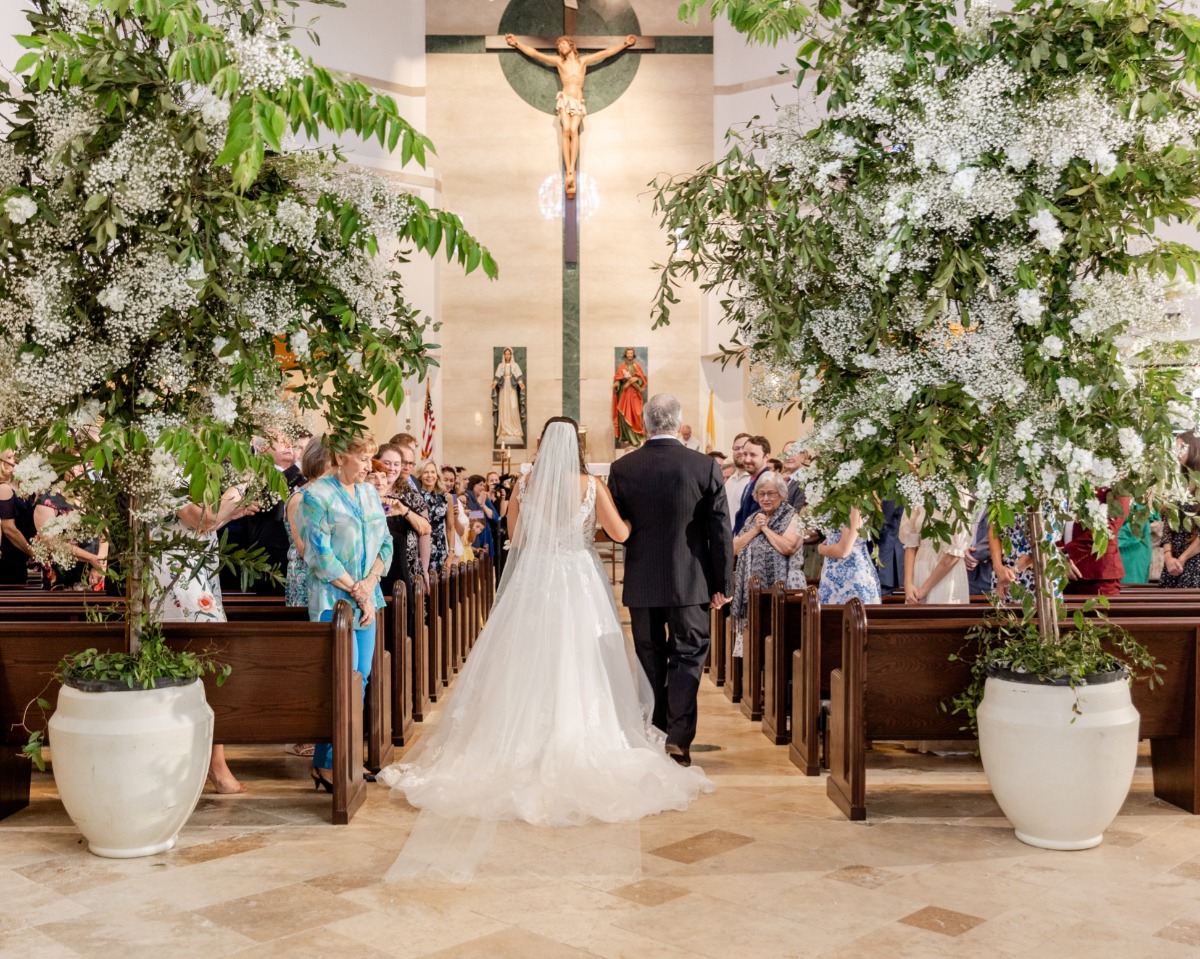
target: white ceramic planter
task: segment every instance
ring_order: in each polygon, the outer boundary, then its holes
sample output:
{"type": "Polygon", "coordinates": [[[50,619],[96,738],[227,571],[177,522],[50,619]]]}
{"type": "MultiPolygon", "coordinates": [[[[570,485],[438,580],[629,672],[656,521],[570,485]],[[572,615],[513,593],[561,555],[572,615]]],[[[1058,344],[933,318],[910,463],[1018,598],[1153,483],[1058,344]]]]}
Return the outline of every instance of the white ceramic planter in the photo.
{"type": "Polygon", "coordinates": [[[1139,717],[1131,702],[1128,678],[1072,688],[989,677],[977,715],[981,759],[995,798],[1023,843],[1058,850],[1087,849],[1099,844],[1129,792],[1137,756],[1139,717]],[[1072,712],[1077,700],[1081,715],[1072,712]]]}
{"type": "Polygon", "coordinates": [[[159,689],[88,693],[66,686],[61,687],[56,711],[48,723],[53,773],[65,809],[97,855],[112,858],[131,858],[163,852],[175,844],[179,830],[197,805],[207,775],[212,742],[214,714],[206,702],[202,682],[197,682],[159,689]]]}

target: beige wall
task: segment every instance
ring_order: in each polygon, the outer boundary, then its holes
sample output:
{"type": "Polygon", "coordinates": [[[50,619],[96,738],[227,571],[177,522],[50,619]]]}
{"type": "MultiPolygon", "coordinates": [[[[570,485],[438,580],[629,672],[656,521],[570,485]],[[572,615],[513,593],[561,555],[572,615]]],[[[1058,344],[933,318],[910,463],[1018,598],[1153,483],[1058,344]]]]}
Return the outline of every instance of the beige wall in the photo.
{"type": "MultiPolygon", "coordinates": [[[[441,269],[441,420],[444,458],[468,467],[489,461],[492,447],[490,388],[493,346],[509,345],[527,347],[528,425],[535,436],[546,418],[562,410],[562,220],[545,220],[538,208],[538,187],[559,170],[559,132],[555,118],[534,109],[514,94],[503,77],[496,54],[427,56],[428,130],[440,150],[437,165],[445,201],[491,249],[502,269],[498,282],[463,276],[452,267],[441,269]]],[[[650,266],[664,258],[665,242],[654,218],[647,183],[659,173],[691,170],[710,158],[712,58],[698,55],[644,55],[632,86],[614,104],[585,120],[580,169],[596,180],[600,198],[598,211],[582,223],[580,252],[581,422],[589,428],[589,454],[598,463],[612,459],[611,390],[615,346],[649,346],[651,390],[675,392],[683,400],[689,422],[704,421],[696,400],[701,391],[699,297],[684,298],[669,329],[651,333],[650,307],[657,280],[650,266]]]]}

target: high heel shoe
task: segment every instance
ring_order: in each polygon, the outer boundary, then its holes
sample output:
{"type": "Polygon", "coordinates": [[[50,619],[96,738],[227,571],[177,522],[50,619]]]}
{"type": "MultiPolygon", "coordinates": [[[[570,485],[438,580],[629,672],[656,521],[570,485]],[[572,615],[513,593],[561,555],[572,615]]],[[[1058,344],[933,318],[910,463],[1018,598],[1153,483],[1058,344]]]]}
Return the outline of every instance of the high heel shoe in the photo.
{"type": "Polygon", "coordinates": [[[333,784],[329,781],[325,779],[315,767],[310,767],[311,771],[311,776],[314,782],[314,790],[318,790],[323,787],[327,793],[333,794],[333,784]]]}

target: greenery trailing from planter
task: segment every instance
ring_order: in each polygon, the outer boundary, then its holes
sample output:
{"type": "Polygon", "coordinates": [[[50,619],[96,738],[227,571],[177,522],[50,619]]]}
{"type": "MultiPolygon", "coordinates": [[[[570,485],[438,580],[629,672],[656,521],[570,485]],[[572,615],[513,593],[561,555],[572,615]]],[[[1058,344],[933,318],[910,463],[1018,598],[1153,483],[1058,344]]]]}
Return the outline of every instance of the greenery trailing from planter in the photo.
{"type": "MultiPolygon", "coordinates": [[[[466,271],[498,275],[493,258],[456,217],[398,189],[387,178],[349,165],[337,147],[316,144],[344,134],[377,142],[406,162],[423,164],[433,145],[401,117],[392,98],[314,63],[293,47],[297,1],[277,0],[32,0],[14,83],[0,83],[0,106],[6,118],[0,156],[0,446],[19,449],[22,491],[60,490],[80,507],[41,531],[38,547],[50,555],[64,543],[101,535],[111,544],[109,578],[124,584],[129,657],[77,655],[61,668],[74,675],[112,675],[139,686],[157,677],[199,673],[201,660],[167,651],[154,624],[165,593],[154,573],[166,561],[177,581],[214,562],[209,546],[163,522],[188,502],[217,510],[222,490],[240,484],[264,508],[287,492],[269,457],[252,453],[251,437],[292,433],[317,410],[338,442],[362,431],[365,411],[401,404],[405,377],[424,375],[432,362],[424,335],[429,325],[403,293],[404,266],[413,254],[443,254],[466,271]]],[[[219,562],[240,566],[245,576],[265,573],[262,556],[223,547],[219,562]]]]}
{"type": "MultiPolygon", "coordinates": [[[[1165,505],[1185,495],[1175,452],[1174,433],[1198,426],[1194,347],[1181,341],[1188,328],[1182,303],[1194,294],[1200,252],[1157,232],[1176,221],[1195,225],[1200,194],[1200,21],[1175,3],[1152,0],[1019,0],[1003,15],[984,1],[866,0],[820,3],[799,29],[797,97],[770,119],[731,133],[728,155],[693,174],[657,181],[656,205],[671,241],[656,305],[657,324],[668,324],[680,284],[693,282],[717,296],[732,328],[724,359],[751,365],[751,399],[768,409],[800,408],[816,429],[806,441],[818,456],[802,477],[812,511],[835,527],[857,506],[877,528],[884,498],[926,508],[926,533],[943,539],[975,516],[974,493],[1002,528],[1021,515],[1038,524],[1044,509],[1087,526],[1103,551],[1122,495],[1165,505]]],[[[1011,652],[1018,660],[1052,667],[1062,655],[1083,674],[1108,662],[1097,643],[1063,639],[1056,632],[1061,613],[1041,536],[1035,536],[1042,601],[1021,620],[1044,644],[1066,644],[1071,652],[1011,652]]],[[[685,14],[706,6],[752,28],[801,5],[747,1],[685,4],[685,14]]]]}
{"type": "MultiPolygon", "coordinates": [[[[1094,614],[1107,606],[1106,600],[1093,598],[1072,613],[1070,627],[1053,643],[1045,643],[1032,612],[1032,594],[1027,594],[1024,609],[1017,609],[996,605],[992,617],[980,621],[967,634],[968,645],[958,654],[950,656],[951,661],[966,660],[971,663],[972,680],[966,689],[940,706],[954,714],[964,714],[967,728],[978,737],[976,713],[983,696],[985,680],[999,669],[1077,688],[1098,675],[1125,672],[1134,680],[1146,680],[1151,689],[1162,683],[1160,672],[1164,669],[1129,632],[1094,614]]],[[[1072,709],[1078,715],[1078,703],[1072,709]]]]}

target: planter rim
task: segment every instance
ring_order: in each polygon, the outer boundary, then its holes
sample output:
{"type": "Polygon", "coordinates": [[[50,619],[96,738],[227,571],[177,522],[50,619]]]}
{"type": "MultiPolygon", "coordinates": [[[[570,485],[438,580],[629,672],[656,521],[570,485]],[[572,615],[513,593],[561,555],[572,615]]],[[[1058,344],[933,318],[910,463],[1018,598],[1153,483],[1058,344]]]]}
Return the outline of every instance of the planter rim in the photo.
{"type": "Polygon", "coordinates": [[[1096,672],[1080,677],[1063,676],[1053,677],[1032,673],[1020,673],[1002,666],[990,665],[987,669],[987,677],[1028,685],[1040,685],[1061,687],[1099,685],[1119,682],[1129,679],[1129,669],[1123,665],[1115,670],[1096,672]]]}
{"type": "Polygon", "coordinates": [[[154,680],[154,685],[150,687],[144,687],[136,684],[131,687],[123,680],[85,680],[74,677],[68,674],[63,679],[63,684],[79,691],[91,693],[120,692],[138,692],[186,686],[199,681],[199,677],[195,676],[182,678],[158,677],[154,680]]]}

